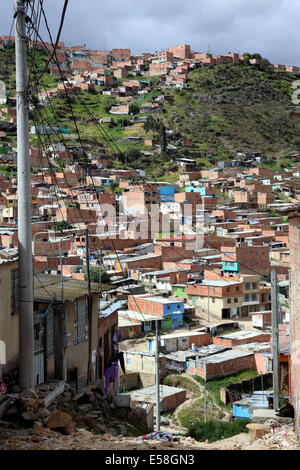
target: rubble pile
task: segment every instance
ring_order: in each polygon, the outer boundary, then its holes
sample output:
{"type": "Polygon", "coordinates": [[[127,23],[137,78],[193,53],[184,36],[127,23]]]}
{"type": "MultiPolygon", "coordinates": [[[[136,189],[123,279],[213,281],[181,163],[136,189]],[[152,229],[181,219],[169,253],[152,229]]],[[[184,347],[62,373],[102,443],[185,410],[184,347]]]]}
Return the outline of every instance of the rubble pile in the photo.
{"type": "Polygon", "coordinates": [[[269,420],[274,422],[273,423],[265,422],[265,425],[269,432],[265,434],[262,438],[257,440],[256,442],[263,445],[270,449],[291,450],[295,450],[298,448],[300,451],[299,442],[296,436],[292,425],[280,425],[279,423],[275,424],[277,422],[274,420],[269,420]]]}
{"type": "Polygon", "coordinates": [[[0,431],[0,450],[162,450],[179,449],[183,450],[200,449],[201,444],[191,438],[181,438],[180,443],[174,442],[162,442],[154,441],[140,442],[135,438],[129,438],[120,436],[116,436],[107,433],[99,435],[95,435],[86,429],[80,429],[71,435],[65,436],[61,434],[43,427],[37,426],[32,429],[19,431],[18,432],[8,429],[6,430],[5,437],[0,431]]]}
{"type": "Polygon", "coordinates": [[[206,441],[201,443],[189,437],[180,437],[180,442],[162,442],[150,440],[138,441],[137,436],[149,433],[146,426],[147,419],[145,409],[131,407],[130,397],[126,395],[112,396],[105,394],[102,380],[96,384],[85,388],[78,393],[67,384],[58,381],[39,386],[36,391],[30,390],[17,394],[8,394],[0,399],[0,450],[16,450],[20,449],[37,450],[112,450],[167,450],[171,448],[184,450],[253,450],[257,449],[268,450],[300,450],[299,443],[294,432],[292,424],[281,424],[275,419],[270,419],[262,423],[252,423],[247,426],[249,434],[244,433],[237,436],[210,444],[206,441]]]}
{"type": "Polygon", "coordinates": [[[4,425],[5,433],[10,434],[14,426],[25,428],[24,432],[29,429],[33,431],[38,430],[39,435],[43,432],[54,432],[66,436],[75,434],[77,430],[83,428],[98,435],[107,434],[114,436],[135,436],[148,433],[146,412],[143,408],[131,407],[130,396],[119,396],[107,395],[104,391],[103,381],[99,380],[96,384],[83,388],[79,393],[64,382],[55,381],[38,386],[36,391],[30,390],[17,394],[6,394],[0,401],[0,426],[4,425]]]}

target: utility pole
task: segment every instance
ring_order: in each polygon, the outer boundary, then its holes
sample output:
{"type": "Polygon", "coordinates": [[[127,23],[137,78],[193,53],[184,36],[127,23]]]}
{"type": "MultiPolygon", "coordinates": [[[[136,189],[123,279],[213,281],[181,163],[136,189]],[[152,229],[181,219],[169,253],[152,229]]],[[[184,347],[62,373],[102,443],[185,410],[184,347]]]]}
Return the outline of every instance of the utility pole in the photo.
{"type": "Polygon", "coordinates": [[[155,353],[156,365],[156,431],[160,431],[160,383],[159,364],[159,351],[160,347],[159,335],[158,320],[156,320],[156,349],[155,353]]]}
{"type": "Polygon", "coordinates": [[[207,389],[205,384],[204,391],[204,421],[206,425],[207,422],[207,389]]]}
{"type": "Polygon", "coordinates": [[[34,336],[33,299],[33,271],[32,248],[31,209],[30,174],[29,143],[29,128],[28,103],[26,95],[27,79],[26,48],[25,5],[28,2],[24,0],[15,0],[14,4],[15,8],[15,43],[16,65],[17,128],[18,178],[18,260],[19,282],[19,383],[21,390],[34,389],[34,336]]]}
{"type": "Polygon", "coordinates": [[[208,286],[208,316],[207,320],[209,324],[210,321],[210,286],[208,286]]]}
{"type": "Polygon", "coordinates": [[[278,310],[278,303],[277,280],[277,275],[276,270],[271,270],[271,281],[272,289],[271,293],[272,313],[272,343],[273,365],[273,409],[277,410],[279,407],[279,389],[278,366],[279,338],[279,333],[278,310]]]}
{"type": "Polygon", "coordinates": [[[88,324],[89,346],[89,355],[88,366],[87,381],[87,385],[89,385],[91,381],[92,371],[92,304],[91,291],[90,270],[90,266],[89,243],[89,236],[88,229],[86,229],[85,237],[86,239],[86,256],[87,274],[88,296],[88,324]]]}

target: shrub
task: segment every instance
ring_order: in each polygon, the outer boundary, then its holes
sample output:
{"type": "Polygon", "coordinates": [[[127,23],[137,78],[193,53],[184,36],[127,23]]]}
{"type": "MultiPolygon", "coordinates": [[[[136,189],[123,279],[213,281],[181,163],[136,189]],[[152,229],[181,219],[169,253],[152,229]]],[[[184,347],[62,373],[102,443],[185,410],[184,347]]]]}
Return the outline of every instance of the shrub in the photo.
{"type": "Polygon", "coordinates": [[[188,431],[188,435],[193,438],[201,442],[205,441],[207,439],[209,443],[215,442],[215,441],[229,438],[238,434],[247,432],[246,425],[251,421],[246,419],[240,419],[242,420],[231,421],[233,422],[213,421],[209,421],[205,424],[203,421],[197,420],[189,426],[188,431]]]}

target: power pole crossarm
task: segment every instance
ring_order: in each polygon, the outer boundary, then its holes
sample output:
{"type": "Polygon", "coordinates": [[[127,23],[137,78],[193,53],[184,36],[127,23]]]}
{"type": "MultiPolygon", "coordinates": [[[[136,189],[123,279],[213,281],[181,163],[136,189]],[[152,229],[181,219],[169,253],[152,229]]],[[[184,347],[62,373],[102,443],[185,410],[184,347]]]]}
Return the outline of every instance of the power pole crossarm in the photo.
{"type": "Polygon", "coordinates": [[[31,207],[30,180],[29,137],[29,128],[28,103],[26,94],[27,84],[26,43],[25,12],[26,0],[15,0],[16,71],[17,123],[18,179],[18,234],[19,278],[19,377],[20,387],[22,390],[34,388],[34,339],[33,330],[34,326],[33,311],[33,273],[32,250],[31,207]]]}

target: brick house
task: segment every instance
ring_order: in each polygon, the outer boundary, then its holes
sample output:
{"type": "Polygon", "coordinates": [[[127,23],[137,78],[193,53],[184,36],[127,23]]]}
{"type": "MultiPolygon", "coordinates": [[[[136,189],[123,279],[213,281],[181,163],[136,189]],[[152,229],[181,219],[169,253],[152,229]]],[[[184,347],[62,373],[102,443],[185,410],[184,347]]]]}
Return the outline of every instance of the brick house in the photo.
{"type": "Polygon", "coordinates": [[[225,247],[221,247],[222,255],[222,262],[233,262],[237,263],[238,272],[245,274],[253,274],[255,272],[261,275],[268,275],[270,271],[269,249],[269,245],[261,246],[248,246],[248,244],[243,242],[238,242],[236,247],[231,247],[227,246],[225,247]]]}
{"type": "Polygon", "coordinates": [[[269,342],[271,337],[270,333],[266,333],[251,331],[244,330],[236,332],[223,336],[221,335],[213,338],[213,344],[223,346],[228,348],[232,348],[235,346],[254,342],[259,343],[269,342]]]}
{"type": "Polygon", "coordinates": [[[256,370],[254,354],[250,352],[242,352],[233,350],[229,350],[224,352],[206,357],[200,358],[195,360],[191,359],[188,362],[188,374],[194,375],[198,375],[207,381],[237,373],[248,369],[256,370]]]}
{"type": "Polygon", "coordinates": [[[153,316],[157,316],[160,320],[162,317],[162,329],[172,329],[179,328],[183,324],[184,302],[177,299],[167,298],[155,296],[147,295],[140,295],[136,296],[128,296],[128,309],[134,311],[152,315],[153,316]]]}
{"type": "Polygon", "coordinates": [[[186,292],[189,304],[201,308],[203,312],[209,313],[211,319],[224,319],[237,318],[241,316],[241,310],[243,302],[243,284],[237,280],[236,282],[221,280],[204,280],[198,284],[186,284],[185,292],[186,292]]]}
{"type": "MultiPolygon", "coordinates": [[[[39,383],[55,378],[72,382],[86,382],[89,355],[89,337],[86,281],[80,281],[67,278],[64,279],[64,303],[60,301],[62,293],[60,276],[55,276],[39,273],[35,279],[34,296],[34,309],[37,314],[35,329],[35,336],[39,331],[39,342],[35,345],[36,373],[39,383]]],[[[92,361],[92,379],[97,377],[96,361],[98,349],[98,308],[99,285],[91,283],[92,301],[92,336],[91,341],[93,354],[92,361]]]]}
{"type": "Polygon", "coordinates": [[[187,59],[191,58],[191,49],[190,45],[184,44],[180,45],[171,47],[167,50],[173,54],[174,58],[187,59]]]}

